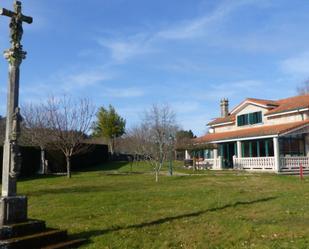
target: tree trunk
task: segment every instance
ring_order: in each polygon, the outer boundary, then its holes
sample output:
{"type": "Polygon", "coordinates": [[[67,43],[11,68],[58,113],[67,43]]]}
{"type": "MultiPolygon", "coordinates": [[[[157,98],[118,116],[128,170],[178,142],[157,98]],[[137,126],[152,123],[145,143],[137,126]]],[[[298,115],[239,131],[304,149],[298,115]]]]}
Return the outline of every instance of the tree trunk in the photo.
{"type": "Polygon", "coordinates": [[[113,159],[114,152],[113,141],[113,140],[112,138],[109,142],[110,149],[110,153],[111,153],[113,159]]]}
{"type": "Polygon", "coordinates": [[[194,156],[193,158],[193,171],[197,170],[196,169],[196,160],[194,156]]]}
{"type": "Polygon", "coordinates": [[[157,183],[159,179],[159,177],[158,172],[159,171],[155,170],[155,179],[157,183]]]}
{"type": "Polygon", "coordinates": [[[70,156],[66,156],[66,161],[67,173],[67,177],[70,178],[71,178],[71,165],[70,156]]]}
{"type": "Polygon", "coordinates": [[[45,150],[46,149],[42,148],[41,149],[40,165],[39,174],[46,174],[45,163],[45,150]]]}

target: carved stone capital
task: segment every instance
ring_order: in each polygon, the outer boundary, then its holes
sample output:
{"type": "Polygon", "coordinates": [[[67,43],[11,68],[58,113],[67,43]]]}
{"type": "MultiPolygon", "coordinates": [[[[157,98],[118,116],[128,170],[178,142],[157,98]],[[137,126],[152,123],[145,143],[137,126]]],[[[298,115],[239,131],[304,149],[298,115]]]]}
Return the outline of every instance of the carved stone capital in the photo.
{"type": "Polygon", "coordinates": [[[21,64],[22,60],[26,58],[26,52],[22,50],[22,47],[18,48],[14,47],[16,48],[11,48],[7,50],[4,51],[4,56],[7,61],[8,61],[10,65],[18,67],[21,64]]]}

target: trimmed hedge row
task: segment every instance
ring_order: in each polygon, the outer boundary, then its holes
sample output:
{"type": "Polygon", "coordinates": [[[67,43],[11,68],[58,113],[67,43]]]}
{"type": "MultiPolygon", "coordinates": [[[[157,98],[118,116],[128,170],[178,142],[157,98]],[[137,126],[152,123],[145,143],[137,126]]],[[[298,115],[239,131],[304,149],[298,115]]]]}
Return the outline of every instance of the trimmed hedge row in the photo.
{"type": "MultiPolygon", "coordinates": [[[[93,145],[87,153],[76,155],[71,158],[71,165],[72,171],[83,170],[95,165],[108,161],[108,145],[93,145]]],[[[21,146],[20,149],[22,155],[21,172],[21,177],[30,177],[36,175],[39,170],[40,164],[40,148],[36,147],[27,147],[21,146]]],[[[61,151],[52,150],[48,150],[46,153],[46,158],[48,161],[48,166],[49,170],[53,173],[58,172],[66,172],[66,163],[64,155],[61,151]]],[[[2,167],[3,147],[0,147],[0,175],[2,175],[2,167]]]]}

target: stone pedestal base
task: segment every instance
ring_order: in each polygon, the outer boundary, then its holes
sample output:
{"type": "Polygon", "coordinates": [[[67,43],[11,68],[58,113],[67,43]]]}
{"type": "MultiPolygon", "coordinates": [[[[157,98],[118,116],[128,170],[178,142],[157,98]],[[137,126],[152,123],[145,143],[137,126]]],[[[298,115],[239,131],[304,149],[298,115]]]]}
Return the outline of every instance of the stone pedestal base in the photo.
{"type": "Polygon", "coordinates": [[[36,220],[27,220],[29,221],[14,224],[4,225],[0,228],[0,249],[37,249],[39,248],[60,249],[79,248],[77,247],[87,241],[83,239],[70,239],[67,234],[67,231],[63,230],[54,229],[46,228],[44,221],[36,220]]]}
{"type": "Polygon", "coordinates": [[[3,225],[18,223],[27,221],[27,197],[23,196],[15,196],[13,197],[1,197],[0,200],[0,226],[3,225]]]}

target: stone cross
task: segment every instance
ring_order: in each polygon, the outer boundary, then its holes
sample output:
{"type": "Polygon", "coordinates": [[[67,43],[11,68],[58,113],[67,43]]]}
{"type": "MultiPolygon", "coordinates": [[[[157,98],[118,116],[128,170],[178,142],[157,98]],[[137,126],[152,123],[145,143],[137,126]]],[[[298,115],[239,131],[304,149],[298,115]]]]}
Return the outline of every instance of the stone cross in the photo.
{"type": "Polygon", "coordinates": [[[2,185],[2,194],[0,202],[0,224],[5,224],[15,222],[19,222],[27,219],[27,198],[24,196],[16,196],[16,179],[20,170],[21,155],[19,150],[18,141],[20,133],[20,127],[21,117],[18,105],[19,95],[19,79],[20,73],[19,68],[22,60],[26,58],[26,53],[23,49],[21,43],[23,32],[22,24],[25,22],[31,24],[33,20],[32,17],[29,17],[22,14],[21,1],[14,1],[14,12],[0,7],[0,15],[6,16],[11,18],[10,25],[10,39],[11,47],[3,53],[9,64],[9,76],[7,102],[6,128],[3,152],[3,162],[2,185]]]}

